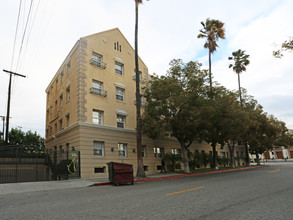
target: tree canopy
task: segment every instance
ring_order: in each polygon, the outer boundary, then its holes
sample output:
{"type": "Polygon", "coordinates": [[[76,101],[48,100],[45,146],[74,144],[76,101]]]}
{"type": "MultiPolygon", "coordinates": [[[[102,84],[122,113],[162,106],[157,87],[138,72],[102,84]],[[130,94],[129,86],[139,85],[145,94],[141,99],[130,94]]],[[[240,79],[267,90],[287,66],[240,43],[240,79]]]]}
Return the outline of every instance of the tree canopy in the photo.
{"type": "Polygon", "coordinates": [[[283,42],[280,49],[279,49],[275,51],[273,51],[273,56],[277,58],[281,58],[282,57],[284,52],[286,51],[291,52],[293,51],[293,38],[291,37],[290,39],[283,42]]]}
{"type": "MultiPolygon", "coordinates": [[[[25,132],[20,129],[16,128],[12,128],[8,135],[9,139],[9,145],[26,145],[43,146],[44,144],[44,138],[43,138],[35,132],[33,132],[30,130],[26,132],[25,132]]],[[[3,140],[2,145],[4,145],[4,141],[3,140]]]]}
{"type": "Polygon", "coordinates": [[[143,133],[154,139],[162,137],[171,136],[177,139],[181,147],[182,157],[185,172],[190,173],[189,167],[187,151],[190,145],[195,141],[204,141],[212,145],[213,151],[212,159],[211,163],[212,167],[216,167],[216,145],[227,145],[230,153],[230,164],[234,167],[234,151],[235,147],[243,143],[250,148],[250,152],[255,153],[261,153],[276,146],[287,146],[292,144],[292,138],[288,133],[284,122],[280,121],[264,112],[262,106],[258,104],[256,100],[243,89],[243,105],[240,104],[237,93],[229,90],[220,85],[214,87],[212,100],[209,95],[208,74],[207,70],[202,70],[200,62],[189,62],[184,64],[182,60],[178,59],[170,61],[170,67],[165,76],[153,76],[144,89],[144,96],[146,99],[146,103],[142,119],[143,125],[143,133]]]}
{"type": "Polygon", "coordinates": [[[187,150],[193,141],[199,139],[200,137],[201,128],[200,109],[203,103],[203,97],[206,92],[207,72],[200,69],[201,64],[192,61],[186,64],[181,61],[183,60],[173,60],[170,64],[170,68],[166,76],[156,77],[158,76],[153,77],[145,89],[144,95],[147,101],[147,102],[143,116],[143,132],[152,138],[162,137],[170,135],[176,138],[180,144],[182,150],[185,173],[189,173],[189,168],[187,156],[187,150]]]}

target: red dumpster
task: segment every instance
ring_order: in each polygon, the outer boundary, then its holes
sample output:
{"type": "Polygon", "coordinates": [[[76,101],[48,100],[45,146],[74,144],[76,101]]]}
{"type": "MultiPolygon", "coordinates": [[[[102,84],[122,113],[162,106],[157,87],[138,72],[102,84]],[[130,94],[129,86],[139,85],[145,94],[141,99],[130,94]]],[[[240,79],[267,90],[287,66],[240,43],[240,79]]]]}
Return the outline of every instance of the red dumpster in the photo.
{"type": "Polygon", "coordinates": [[[131,164],[127,164],[114,162],[109,162],[108,164],[107,162],[109,173],[109,181],[115,185],[131,183],[133,186],[134,181],[133,172],[133,167],[131,164]]]}

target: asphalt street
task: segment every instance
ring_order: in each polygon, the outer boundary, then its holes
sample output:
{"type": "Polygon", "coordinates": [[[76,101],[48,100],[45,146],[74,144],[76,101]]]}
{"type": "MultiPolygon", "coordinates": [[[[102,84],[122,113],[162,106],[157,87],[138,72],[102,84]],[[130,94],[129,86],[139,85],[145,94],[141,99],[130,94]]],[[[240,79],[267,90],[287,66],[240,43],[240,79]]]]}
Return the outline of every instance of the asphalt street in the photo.
{"type": "Polygon", "coordinates": [[[293,197],[293,163],[288,163],[272,164],[268,167],[234,172],[179,178],[149,182],[135,183],[134,185],[85,187],[71,189],[67,189],[0,195],[0,219],[50,219],[234,219],[293,219],[293,211],[292,207],[293,197]]]}

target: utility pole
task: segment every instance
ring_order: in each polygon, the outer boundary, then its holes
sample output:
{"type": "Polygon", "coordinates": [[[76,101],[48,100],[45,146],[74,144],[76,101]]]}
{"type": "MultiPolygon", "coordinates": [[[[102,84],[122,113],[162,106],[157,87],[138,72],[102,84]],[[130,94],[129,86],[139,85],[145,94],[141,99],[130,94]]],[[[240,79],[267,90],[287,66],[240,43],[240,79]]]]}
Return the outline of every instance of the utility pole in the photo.
{"type": "Polygon", "coordinates": [[[5,121],[5,116],[0,116],[2,118],[3,124],[3,132],[2,137],[3,135],[3,141],[4,139],[4,135],[5,121]]]}
{"type": "Polygon", "coordinates": [[[9,126],[10,109],[10,103],[11,91],[11,87],[12,75],[20,76],[25,78],[26,76],[10,71],[2,69],[4,70],[2,71],[9,73],[10,75],[9,81],[8,94],[8,100],[7,109],[6,124],[5,141],[6,146],[8,144],[8,140],[9,126]]]}

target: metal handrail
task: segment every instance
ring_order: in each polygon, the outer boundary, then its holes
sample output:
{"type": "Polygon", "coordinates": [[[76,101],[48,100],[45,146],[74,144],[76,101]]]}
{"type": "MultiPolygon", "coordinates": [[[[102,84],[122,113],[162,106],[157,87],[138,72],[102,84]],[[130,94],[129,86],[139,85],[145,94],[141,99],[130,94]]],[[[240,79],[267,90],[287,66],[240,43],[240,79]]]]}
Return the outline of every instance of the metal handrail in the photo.
{"type": "Polygon", "coordinates": [[[107,95],[107,91],[99,89],[92,87],[91,86],[90,91],[93,95],[94,94],[106,97],[107,95]]]}
{"type": "Polygon", "coordinates": [[[107,65],[105,65],[107,64],[96,60],[92,58],[90,62],[91,64],[99,67],[103,69],[105,69],[107,65]]]}

